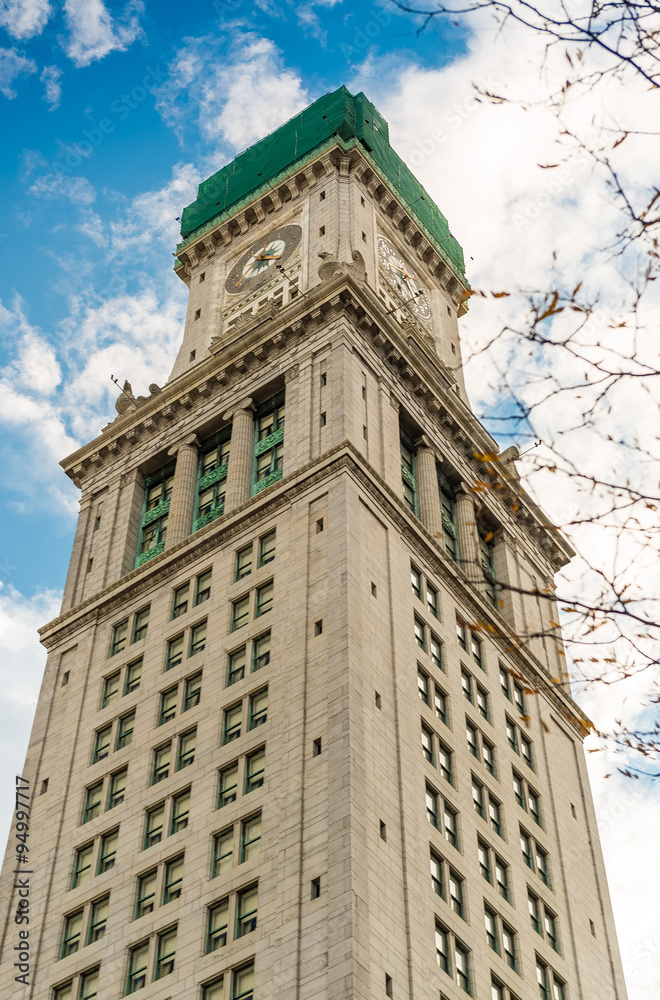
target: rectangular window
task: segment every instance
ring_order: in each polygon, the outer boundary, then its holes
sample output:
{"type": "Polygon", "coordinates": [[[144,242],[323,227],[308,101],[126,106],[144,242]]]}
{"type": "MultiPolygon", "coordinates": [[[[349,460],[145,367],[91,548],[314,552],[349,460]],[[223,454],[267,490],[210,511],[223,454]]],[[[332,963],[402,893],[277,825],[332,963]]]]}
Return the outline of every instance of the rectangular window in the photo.
{"type": "Polygon", "coordinates": [[[527,737],[520,733],[520,746],[523,759],[530,769],[534,770],[532,752],[532,743],[527,737]]]}
{"type": "Polygon", "coordinates": [[[444,724],[448,726],[447,696],[436,686],[434,686],[434,706],[435,714],[444,724]]]}
{"type": "Polygon", "coordinates": [[[472,657],[481,669],[483,669],[483,661],[482,640],[473,632],[470,633],[471,641],[471,647],[472,657]]]}
{"type": "Polygon", "coordinates": [[[445,550],[455,562],[459,561],[458,556],[457,533],[455,519],[454,491],[439,467],[436,466],[441,507],[443,543],[445,550]]]}
{"type": "Polygon", "coordinates": [[[183,646],[184,636],[183,633],[171,639],[167,643],[167,647],[165,669],[167,671],[181,664],[183,657],[183,646]]]}
{"type": "Polygon", "coordinates": [[[514,770],[512,780],[514,795],[519,806],[526,810],[527,808],[525,796],[525,792],[523,782],[519,775],[514,770]]]}
{"type": "Polygon", "coordinates": [[[490,857],[490,849],[488,845],[482,841],[478,839],[478,856],[481,875],[486,881],[492,884],[492,875],[490,857]]]}
{"type": "Polygon", "coordinates": [[[249,612],[250,600],[249,595],[246,595],[232,604],[232,608],[231,631],[235,631],[246,625],[249,619],[249,612]]]}
{"type": "Polygon", "coordinates": [[[208,569],[198,576],[196,580],[195,589],[194,606],[197,606],[209,599],[210,597],[212,574],[212,569],[208,569]]]}
{"type": "Polygon", "coordinates": [[[243,679],[245,675],[246,659],[246,647],[244,646],[239,649],[229,654],[228,661],[228,666],[227,687],[243,679]]]}
{"type": "Polygon", "coordinates": [[[263,724],[267,721],[268,697],[268,689],[264,688],[250,696],[249,702],[248,729],[252,730],[263,724]]]}
{"type": "Polygon", "coordinates": [[[463,650],[467,650],[467,628],[465,623],[457,615],[456,620],[456,634],[460,646],[463,650]]]}
{"type": "Polygon", "coordinates": [[[252,492],[257,492],[262,488],[281,478],[283,462],[283,444],[285,416],[284,394],[281,393],[266,401],[257,408],[255,426],[255,484],[252,492]]]}
{"type": "Polygon", "coordinates": [[[171,618],[174,619],[186,613],[188,609],[188,601],[190,584],[188,582],[174,590],[173,602],[171,618]]]}
{"type": "Polygon", "coordinates": [[[231,827],[215,835],[213,839],[212,877],[216,877],[228,870],[232,867],[233,859],[233,842],[234,836],[233,827],[231,827]]]}
{"type": "Polygon", "coordinates": [[[431,631],[430,644],[430,653],[433,664],[440,670],[444,670],[442,650],[442,643],[431,631]]]}
{"type": "Polygon", "coordinates": [[[506,732],[509,743],[514,752],[518,754],[519,752],[517,733],[517,727],[507,715],[506,718],[506,732]]]}
{"type": "Polygon", "coordinates": [[[489,743],[486,739],[482,737],[482,752],[483,762],[486,768],[492,776],[495,776],[495,753],[493,745],[489,743]]]}
{"type": "Polygon", "coordinates": [[[149,605],[135,614],[133,622],[133,630],[131,642],[135,643],[146,638],[148,628],[150,609],[149,605]]]}
{"type": "Polygon", "coordinates": [[[259,855],[260,851],[261,829],[261,813],[258,813],[241,822],[241,846],[240,861],[241,863],[251,860],[259,855]]]}
{"type": "Polygon", "coordinates": [[[232,991],[230,1000],[253,1000],[254,970],[254,963],[250,962],[238,969],[234,970],[232,978],[232,991]]]}
{"type": "Polygon", "coordinates": [[[436,618],[439,618],[438,593],[427,581],[426,587],[427,607],[428,611],[436,618]]]}
{"type": "Polygon", "coordinates": [[[145,479],[145,491],[136,558],[136,567],[140,566],[153,557],[163,552],[166,539],[169,509],[174,476],[174,463],[170,463],[145,479]]]}
{"type": "Polygon", "coordinates": [[[473,805],[475,810],[481,818],[485,818],[484,789],[480,782],[473,778],[472,783],[472,795],[473,805]]]}
{"type": "Polygon", "coordinates": [[[416,457],[414,445],[410,439],[402,432],[400,445],[401,461],[402,493],[404,501],[413,513],[416,513],[417,508],[416,495],[416,457]]]}
{"type": "Polygon", "coordinates": [[[525,704],[525,699],[524,690],[521,684],[514,680],[513,687],[513,700],[521,716],[526,717],[525,704]]]}
{"type": "Polygon", "coordinates": [[[83,811],[82,824],[86,823],[97,817],[100,813],[103,793],[103,780],[85,789],[85,797],[83,811]]]}
{"type": "Polygon", "coordinates": [[[95,763],[108,757],[110,752],[110,745],[112,730],[112,724],[109,724],[96,732],[92,757],[92,763],[95,763]]]}
{"type": "Polygon", "coordinates": [[[495,858],[495,870],[496,882],[499,893],[505,900],[509,901],[509,883],[508,864],[496,855],[495,858]]]}
{"type": "Polygon", "coordinates": [[[193,525],[193,530],[197,530],[223,514],[224,509],[230,445],[231,427],[227,427],[202,442],[198,467],[196,516],[193,525]]]}
{"type": "Polygon", "coordinates": [[[179,737],[177,764],[177,771],[193,764],[195,758],[196,740],[196,728],[194,728],[179,737]]]}
{"type": "Polygon", "coordinates": [[[238,787],[238,763],[233,763],[219,772],[219,790],[218,809],[236,800],[238,787]]]}
{"type": "Polygon", "coordinates": [[[467,700],[471,703],[474,701],[472,679],[471,675],[463,668],[461,671],[461,685],[463,693],[467,700]]]}
{"type": "Polygon", "coordinates": [[[208,913],[207,952],[208,954],[226,946],[228,937],[229,899],[223,899],[209,908],[208,913]]]}
{"type": "Polygon", "coordinates": [[[252,670],[253,672],[265,666],[270,662],[271,642],[271,636],[270,631],[256,638],[253,643],[253,661],[252,670]]]}
{"type": "Polygon", "coordinates": [[[152,781],[152,785],[168,777],[170,772],[171,756],[171,741],[155,749],[154,754],[154,763],[152,781]]]}
{"type": "Polygon", "coordinates": [[[411,565],[411,579],[412,591],[415,597],[421,601],[422,597],[422,585],[421,574],[411,565]]]}
{"type": "Polygon", "coordinates": [[[119,718],[116,742],[116,749],[119,750],[129,745],[132,741],[133,737],[136,713],[135,709],[119,718]]]}
{"type": "Polygon", "coordinates": [[[510,701],[511,700],[510,681],[508,672],[500,663],[499,668],[499,676],[501,689],[506,698],[510,701]]]}
{"type": "Polygon", "coordinates": [[[265,747],[262,747],[246,757],[246,765],[245,792],[248,793],[263,785],[265,778],[265,747]]]}
{"type": "Polygon", "coordinates": [[[242,702],[238,702],[224,710],[223,739],[223,745],[241,737],[242,713],[242,702]]]}
{"type": "Polygon", "coordinates": [[[79,1000],[95,1000],[98,991],[99,981],[99,967],[87,971],[81,974],[79,989],[79,1000]]]}
{"type": "Polygon", "coordinates": [[[550,886],[550,881],[548,861],[548,854],[537,845],[536,844],[535,855],[536,867],[537,873],[544,883],[548,886],[550,886]]]}
{"type": "Polygon", "coordinates": [[[160,700],[159,719],[158,724],[161,725],[173,719],[176,715],[178,695],[178,684],[161,693],[160,700]]]}
{"type": "Polygon", "coordinates": [[[195,655],[205,649],[207,628],[207,620],[203,620],[191,629],[189,657],[195,655]]]}
{"type": "Polygon", "coordinates": [[[111,775],[110,779],[108,796],[107,809],[111,809],[117,806],[123,802],[125,797],[128,771],[128,767],[125,767],[111,775]]]}
{"type": "Polygon", "coordinates": [[[157,869],[154,868],[138,878],[136,899],[135,916],[135,920],[154,911],[155,903],[155,897],[157,881],[157,869]]]}
{"type": "Polygon", "coordinates": [[[417,677],[418,675],[418,691],[420,699],[428,706],[430,705],[429,690],[429,679],[425,672],[418,668],[417,677]]]}
{"type": "Polygon", "coordinates": [[[127,994],[131,994],[142,988],[146,985],[147,975],[147,967],[149,951],[149,943],[148,940],[130,949],[127,984],[127,994]]]}
{"type": "Polygon", "coordinates": [[[90,910],[89,924],[87,944],[100,940],[105,934],[107,923],[110,896],[108,894],[103,897],[92,902],[90,910]]]}
{"type": "Polygon", "coordinates": [[[276,530],[273,529],[259,539],[259,561],[258,563],[260,567],[273,561],[275,557],[276,545],[276,530]]]}
{"type": "Polygon", "coordinates": [[[432,731],[427,728],[424,724],[422,724],[421,731],[422,748],[424,757],[429,763],[434,764],[433,741],[433,736],[432,731]]]}
{"type": "Polygon", "coordinates": [[[128,633],[128,619],[125,620],[114,626],[112,632],[110,648],[110,656],[116,655],[124,650],[126,646],[128,633]]]}
{"type": "Polygon", "coordinates": [[[64,958],[79,951],[83,920],[83,908],[65,917],[61,949],[60,954],[60,958],[64,958]]]}
{"type": "Polygon", "coordinates": [[[444,835],[446,840],[454,847],[458,850],[458,820],[456,811],[446,803],[444,805],[444,835]]]}
{"type": "Polygon", "coordinates": [[[191,790],[189,788],[180,792],[173,797],[170,830],[170,834],[175,834],[188,826],[191,801],[191,790]]]}
{"type": "Polygon", "coordinates": [[[544,907],[544,922],[545,934],[548,942],[555,951],[559,952],[558,936],[557,931],[557,922],[555,917],[548,909],[544,907]]]}
{"type": "Polygon", "coordinates": [[[253,545],[251,543],[237,552],[236,559],[235,580],[240,580],[251,574],[252,568],[252,555],[253,545]]]}
{"type": "Polygon", "coordinates": [[[442,777],[449,783],[453,783],[452,764],[452,752],[446,745],[439,741],[438,748],[438,766],[442,777]]]}
{"type": "Polygon", "coordinates": [[[136,690],[140,687],[143,660],[141,658],[128,665],[126,672],[124,694],[126,695],[136,690]]]}
{"type": "Polygon", "coordinates": [[[256,884],[241,891],[237,894],[237,912],[236,937],[240,938],[256,930],[257,920],[258,885],[256,884]]]}
{"type": "Polygon", "coordinates": [[[533,856],[531,839],[521,828],[520,833],[520,841],[523,858],[526,864],[530,869],[534,870],[535,865],[533,856]]]}
{"type": "Polygon", "coordinates": [[[444,899],[445,895],[443,872],[443,863],[441,858],[431,848],[430,855],[430,861],[431,883],[433,891],[444,899]]]}
{"type": "Polygon", "coordinates": [[[181,896],[184,864],[184,855],[180,856],[167,862],[165,866],[162,903],[165,905],[171,901],[181,896]]]}
{"type": "Polygon", "coordinates": [[[118,671],[104,679],[101,705],[102,709],[119,699],[120,672],[118,671]]]}
{"type": "Polygon", "coordinates": [[[78,849],[75,854],[74,867],[72,878],[72,888],[85,884],[91,879],[91,869],[93,853],[93,842],[78,849]]]}
{"type": "Polygon", "coordinates": [[[504,923],[502,925],[502,942],[503,956],[507,964],[513,971],[517,971],[517,957],[515,933],[509,926],[504,923]]]}
{"type": "Polygon", "coordinates": [[[468,747],[471,754],[478,759],[479,757],[478,736],[476,727],[473,726],[472,723],[466,720],[466,732],[468,747]]]}
{"type": "Polygon", "coordinates": [[[501,837],[503,836],[502,832],[501,813],[501,808],[498,802],[489,796],[489,803],[488,807],[489,815],[489,820],[491,828],[501,837]]]}
{"type": "Polygon", "coordinates": [[[449,951],[449,939],[448,932],[436,920],[435,933],[436,959],[439,966],[447,974],[451,975],[451,963],[449,951]]]}
{"type": "Polygon", "coordinates": [[[471,985],[469,971],[469,952],[460,942],[456,941],[455,946],[456,979],[457,985],[469,995],[471,994],[471,985]]]}
{"type": "Polygon", "coordinates": [[[71,980],[54,988],[53,993],[53,1000],[73,1000],[73,981],[71,980]]]}
{"type": "Polygon", "coordinates": [[[414,629],[415,639],[419,647],[426,652],[427,647],[426,642],[426,628],[423,622],[416,617],[414,619],[414,629]]]}
{"type": "Polygon", "coordinates": [[[157,940],[154,980],[158,980],[174,971],[176,950],[177,928],[175,927],[159,933],[157,940]]]}
{"type": "Polygon", "coordinates": [[[489,947],[498,954],[500,953],[499,941],[497,929],[497,918],[496,913],[485,906],[484,919],[487,942],[489,947]]]}
{"type": "Polygon", "coordinates": [[[273,604],[274,584],[272,581],[259,588],[256,593],[256,607],[255,616],[258,617],[267,613],[272,610],[273,604]]]}
{"type": "Polygon", "coordinates": [[[144,850],[160,842],[163,836],[163,828],[165,812],[165,803],[161,803],[147,810],[146,817],[144,845],[144,850]]]}
{"type": "Polygon", "coordinates": [[[540,908],[539,899],[530,892],[528,892],[528,909],[532,926],[536,933],[542,936],[543,932],[540,914],[540,908]]]}
{"type": "Polygon", "coordinates": [[[115,866],[119,832],[119,827],[101,836],[99,855],[97,867],[97,873],[100,874],[115,866]]]}
{"type": "Polygon", "coordinates": [[[438,794],[432,787],[427,784],[426,787],[426,812],[428,821],[437,829],[439,829],[439,811],[438,794]]]}
{"type": "Polygon", "coordinates": [[[463,880],[454,870],[449,869],[449,883],[450,905],[452,910],[459,916],[464,918],[463,890],[463,880]]]}
{"type": "Polygon", "coordinates": [[[478,683],[476,686],[476,702],[477,708],[481,716],[487,721],[489,721],[489,709],[488,694],[478,683]]]}
{"type": "Polygon", "coordinates": [[[184,712],[198,705],[201,699],[202,671],[199,672],[186,679],[184,687],[183,707],[182,710],[184,712]]]}
{"type": "Polygon", "coordinates": [[[550,1000],[549,979],[548,972],[548,968],[537,956],[536,967],[536,976],[539,989],[539,993],[541,1000],[550,1000]]]}
{"type": "Polygon", "coordinates": [[[535,822],[540,826],[542,825],[541,818],[541,812],[540,799],[536,792],[535,793],[529,786],[527,790],[528,794],[528,802],[530,814],[535,822]]]}

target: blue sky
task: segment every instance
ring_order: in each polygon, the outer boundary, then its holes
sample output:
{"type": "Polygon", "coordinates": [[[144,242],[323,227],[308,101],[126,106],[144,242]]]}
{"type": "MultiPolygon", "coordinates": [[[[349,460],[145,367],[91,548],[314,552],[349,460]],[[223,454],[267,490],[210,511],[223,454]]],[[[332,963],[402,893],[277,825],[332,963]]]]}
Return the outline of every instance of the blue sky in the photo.
{"type": "MultiPolygon", "coordinates": [[[[472,287],[494,290],[546,287],[551,270],[568,286],[580,279],[601,301],[596,335],[605,343],[615,314],[630,293],[617,262],[597,254],[621,223],[608,193],[586,158],[570,153],[554,116],[538,101],[565,78],[558,57],[544,55],[544,41],[509,28],[501,34],[484,15],[465,24],[437,21],[423,32],[389,2],[212,0],[188,4],[157,0],[0,0],[0,103],[3,137],[0,165],[0,644],[0,746],[10,787],[23,759],[45,656],[35,630],[58,612],[76,519],[77,492],[57,463],[112,419],[117,392],[109,376],[130,380],[137,394],[168,378],[182,330],[187,289],[171,271],[181,209],[194,198],[197,185],[236,154],[325,92],[346,84],[353,93],[363,89],[389,122],[392,143],[434,197],[464,248],[472,287]],[[478,95],[474,87],[529,99],[497,107],[478,95]],[[538,165],[560,161],[561,169],[551,173],[538,165]]],[[[644,831],[660,825],[658,793],[604,775],[614,768],[606,754],[595,754],[589,760],[632,1000],[660,994],[660,921],[649,871],[657,867],[644,831]],[[645,935],[653,942],[655,962],[642,947],[645,935]]],[[[497,329],[522,324],[521,297],[495,298],[474,298],[462,329],[472,403],[502,441],[502,417],[512,409],[499,390],[504,374],[528,401],[548,371],[568,385],[577,377],[570,360],[517,355],[506,337],[480,353],[497,329]]],[[[616,90],[614,80],[609,91],[575,95],[562,125],[587,131],[619,114],[641,133],[658,119],[646,89],[616,90]]],[[[584,688],[582,702],[603,729],[623,713],[636,720],[649,687],[643,676],[626,688],[584,688]]],[[[556,523],[567,524],[590,502],[570,481],[535,478],[531,486],[556,523]]],[[[659,155],[636,138],[616,150],[617,168],[639,186],[651,184],[659,155]]],[[[578,466],[611,470],[619,459],[606,445],[586,435],[570,440],[569,457],[578,466]]],[[[655,411],[621,393],[603,423],[616,441],[633,410],[643,426],[654,427],[655,411]]],[[[541,412],[540,429],[546,440],[556,439],[580,409],[575,398],[541,412]]],[[[601,537],[588,532],[571,540],[597,559],[608,550],[601,537]]],[[[582,586],[579,560],[567,577],[574,587],[582,586]]]]}

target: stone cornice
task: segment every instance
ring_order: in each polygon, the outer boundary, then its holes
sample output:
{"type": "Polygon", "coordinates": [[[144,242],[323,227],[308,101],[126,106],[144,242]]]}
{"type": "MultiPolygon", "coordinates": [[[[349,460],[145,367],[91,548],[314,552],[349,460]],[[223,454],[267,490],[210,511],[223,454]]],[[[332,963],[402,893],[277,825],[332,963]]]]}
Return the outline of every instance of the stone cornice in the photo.
{"type": "Polygon", "coordinates": [[[217,519],[91,598],[50,622],[39,630],[42,643],[50,650],[62,644],[91,625],[106,621],[122,611],[127,604],[170,580],[172,576],[194,563],[252,525],[272,516],[295,499],[343,471],[349,472],[372,501],[379,505],[401,536],[421,554],[436,575],[443,580],[472,619],[534,688],[542,691],[579,737],[584,738],[584,714],[569,695],[551,681],[539,661],[524,647],[504,617],[470,583],[467,577],[366,460],[348,441],[343,443],[246,502],[230,514],[217,519]]]}

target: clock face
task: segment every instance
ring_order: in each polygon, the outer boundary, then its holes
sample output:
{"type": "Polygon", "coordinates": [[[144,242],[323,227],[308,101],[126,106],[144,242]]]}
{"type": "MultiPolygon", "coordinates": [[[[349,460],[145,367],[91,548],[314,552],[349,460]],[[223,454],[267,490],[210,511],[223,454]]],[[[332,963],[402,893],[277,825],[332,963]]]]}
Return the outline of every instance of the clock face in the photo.
{"type": "Polygon", "coordinates": [[[299,225],[287,225],[274,230],[263,236],[235,261],[229,273],[226,283],[226,288],[229,293],[235,294],[253,290],[271,278],[277,271],[277,266],[283,266],[297,248],[301,240],[302,230],[299,225]]]}
{"type": "Polygon", "coordinates": [[[429,299],[424,288],[415,273],[388,239],[381,235],[378,238],[378,256],[386,280],[408,307],[421,319],[428,320],[432,317],[429,299]]]}

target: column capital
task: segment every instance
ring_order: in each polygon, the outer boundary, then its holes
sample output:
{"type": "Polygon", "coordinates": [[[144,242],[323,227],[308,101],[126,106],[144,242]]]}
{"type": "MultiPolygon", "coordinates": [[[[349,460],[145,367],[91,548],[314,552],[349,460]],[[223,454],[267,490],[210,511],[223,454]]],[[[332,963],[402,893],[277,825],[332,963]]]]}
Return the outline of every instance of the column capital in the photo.
{"type": "Polygon", "coordinates": [[[189,434],[187,437],[173,445],[169,447],[167,454],[171,457],[175,457],[179,452],[185,448],[189,448],[197,451],[200,445],[200,442],[195,434],[189,434]]]}
{"type": "Polygon", "coordinates": [[[415,445],[418,450],[428,450],[432,452],[437,462],[442,462],[443,458],[442,454],[440,453],[431,440],[426,434],[423,434],[415,440],[415,445]]]}
{"type": "Polygon", "coordinates": [[[300,369],[298,364],[295,364],[285,371],[284,376],[285,384],[299,377],[300,369]]]}
{"type": "Polygon", "coordinates": [[[222,414],[222,419],[227,421],[232,420],[236,413],[243,411],[252,414],[254,411],[254,404],[251,397],[246,397],[238,403],[231,409],[222,414]]]}

